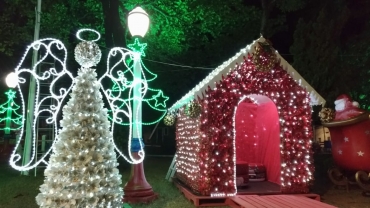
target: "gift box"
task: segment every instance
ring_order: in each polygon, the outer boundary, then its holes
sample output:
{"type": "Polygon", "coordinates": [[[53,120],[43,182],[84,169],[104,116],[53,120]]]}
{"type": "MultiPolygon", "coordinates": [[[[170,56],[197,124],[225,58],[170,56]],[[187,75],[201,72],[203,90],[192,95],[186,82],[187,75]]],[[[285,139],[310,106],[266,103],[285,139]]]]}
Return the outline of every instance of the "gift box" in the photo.
{"type": "Polygon", "coordinates": [[[238,187],[242,186],[246,186],[248,184],[249,180],[249,167],[247,162],[241,161],[237,161],[236,164],[236,184],[238,187]]]}
{"type": "Polygon", "coordinates": [[[248,175],[249,173],[249,166],[247,162],[241,161],[237,161],[236,164],[236,175],[248,175]]]}
{"type": "Polygon", "coordinates": [[[237,187],[247,186],[249,181],[249,175],[247,174],[245,175],[237,175],[236,179],[236,183],[237,187]]]}
{"type": "Polygon", "coordinates": [[[263,164],[255,163],[251,163],[247,166],[249,166],[249,181],[265,181],[266,179],[266,169],[264,165],[263,164]]]}

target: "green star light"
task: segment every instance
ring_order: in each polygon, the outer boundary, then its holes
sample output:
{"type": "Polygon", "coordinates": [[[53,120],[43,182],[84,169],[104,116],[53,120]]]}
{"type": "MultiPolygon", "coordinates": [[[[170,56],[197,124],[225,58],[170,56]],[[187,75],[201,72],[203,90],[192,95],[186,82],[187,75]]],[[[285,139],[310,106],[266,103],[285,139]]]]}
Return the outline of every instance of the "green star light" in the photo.
{"type": "Polygon", "coordinates": [[[135,38],[135,40],[133,44],[128,44],[127,46],[132,50],[135,52],[137,52],[141,54],[141,56],[145,57],[145,53],[144,50],[146,49],[147,45],[146,43],[140,43],[139,39],[137,38],[135,38]]]}
{"type": "Polygon", "coordinates": [[[15,98],[15,96],[16,92],[12,90],[10,90],[5,93],[7,96],[8,100],[11,100],[15,98]]]}
{"type": "Polygon", "coordinates": [[[164,96],[162,91],[159,91],[157,95],[155,95],[152,97],[155,101],[155,107],[157,107],[161,105],[162,107],[166,108],[166,101],[170,98],[166,96],[164,96]]]}

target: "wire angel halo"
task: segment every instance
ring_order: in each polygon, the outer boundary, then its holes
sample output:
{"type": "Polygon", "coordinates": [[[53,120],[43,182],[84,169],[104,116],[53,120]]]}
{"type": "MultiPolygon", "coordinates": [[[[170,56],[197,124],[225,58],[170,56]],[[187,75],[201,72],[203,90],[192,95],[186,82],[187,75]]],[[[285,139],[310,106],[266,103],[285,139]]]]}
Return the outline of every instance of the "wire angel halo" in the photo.
{"type": "MultiPolygon", "coordinates": [[[[22,74],[29,75],[35,80],[36,84],[34,116],[31,122],[32,127],[32,153],[28,163],[21,165],[16,164],[23,158],[16,151],[20,145],[21,139],[18,140],[10,158],[10,165],[14,168],[20,171],[26,171],[34,168],[43,162],[48,165],[46,158],[51,152],[56,141],[54,138],[52,145],[42,157],[38,160],[35,159],[36,143],[37,120],[41,113],[46,112],[51,115],[45,120],[49,124],[53,124],[55,131],[55,138],[57,138],[59,128],[57,118],[58,113],[62,107],[63,102],[75,84],[75,78],[66,66],[67,56],[67,51],[65,46],[60,40],[52,38],[46,38],[35,41],[29,45],[14,72],[18,80],[17,86],[22,102],[22,115],[25,116],[25,103],[21,85],[28,83],[26,78],[22,77],[22,74]],[[35,64],[31,68],[23,68],[23,64],[27,55],[34,50],[40,51],[42,49],[47,50],[35,64]],[[62,68],[59,72],[56,68],[50,68],[39,76],[37,69],[41,63],[51,56],[62,68]],[[64,76],[72,80],[72,84],[68,88],[60,87],[58,94],[53,90],[56,86],[56,82],[64,76]],[[40,100],[40,82],[50,80],[51,82],[48,90],[50,94],[40,100]],[[48,99],[52,99],[55,103],[47,108],[40,108],[48,99]],[[62,58],[57,57],[62,53],[62,58]],[[53,52],[57,49],[57,53],[53,52]]],[[[146,79],[136,79],[128,81],[124,73],[119,67],[122,62],[126,68],[125,73],[129,72],[134,78],[134,73],[131,67],[128,66],[125,60],[129,58],[136,61],[141,56],[137,53],[124,48],[117,47],[110,49],[107,59],[107,67],[105,72],[98,81],[103,94],[109,103],[109,107],[112,112],[112,123],[110,131],[113,132],[115,123],[120,123],[125,119],[119,115],[123,114],[127,118],[132,125],[132,112],[131,102],[123,98],[123,91],[127,92],[126,95],[131,96],[135,85],[140,85],[141,98],[142,100],[149,87],[146,79]],[[103,78],[108,78],[119,88],[118,92],[113,93],[111,89],[105,89],[102,83],[103,78]],[[110,59],[115,57],[115,63],[110,68],[110,59]]],[[[97,31],[90,29],[82,29],[77,32],[77,38],[82,41],[75,47],[75,60],[83,67],[87,68],[97,65],[101,57],[101,52],[97,44],[94,42],[100,39],[100,35],[97,31]],[[86,31],[96,33],[98,37],[95,40],[87,41],[81,38],[80,34],[86,31]]],[[[117,152],[127,161],[132,164],[136,164],[140,163],[144,160],[145,154],[143,150],[143,145],[140,141],[139,159],[134,158],[129,148],[129,158],[125,156],[112,140],[117,152]]],[[[130,124],[128,139],[128,149],[131,145],[132,127],[130,124]]],[[[20,139],[24,134],[25,122],[24,118],[20,132],[20,139]]],[[[144,73],[140,65],[140,73],[144,73]]],[[[142,107],[140,102],[138,110],[142,107]]],[[[133,130],[139,131],[138,128],[133,130]]]]}

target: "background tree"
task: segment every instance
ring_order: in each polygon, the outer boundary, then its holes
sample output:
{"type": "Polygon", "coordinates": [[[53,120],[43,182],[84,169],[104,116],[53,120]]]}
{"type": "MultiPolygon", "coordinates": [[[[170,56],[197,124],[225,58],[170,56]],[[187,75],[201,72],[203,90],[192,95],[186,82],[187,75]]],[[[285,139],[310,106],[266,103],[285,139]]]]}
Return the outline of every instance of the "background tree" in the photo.
{"type": "Polygon", "coordinates": [[[303,0],[257,0],[260,2],[262,10],[261,20],[260,27],[260,33],[265,37],[269,38],[279,31],[285,29],[284,25],[286,22],[286,15],[287,13],[296,11],[305,7],[307,2],[303,0]]]}
{"type": "MultiPolygon", "coordinates": [[[[226,3],[220,0],[215,0],[211,3],[207,0],[164,0],[160,1],[118,0],[87,0],[83,1],[71,0],[57,0],[52,2],[43,0],[40,37],[57,37],[72,46],[76,45],[75,30],[84,27],[90,27],[99,30],[103,35],[99,44],[103,50],[103,57],[112,46],[125,46],[133,41],[126,27],[127,13],[139,3],[149,13],[151,21],[150,29],[144,40],[148,43],[147,57],[142,61],[159,76],[153,87],[163,89],[171,98],[168,103],[173,103],[216,67],[252,40],[258,38],[261,33],[272,41],[273,45],[288,61],[292,61],[299,72],[330,101],[337,93],[332,90],[351,92],[355,97],[367,94],[365,89],[359,86],[360,81],[356,83],[349,82],[345,90],[343,85],[335,83],[333,80],[339,81],[346,77],[361,80],[362,86],[368,81],[364,78],[367,72],[363,69],[367,62],[363,60],[346,59],[346,54],[366,54],[366,41],[370,38],[364,23],[369,17],[370,2],[366,1],[334,0],[325,1],[283,0],[231,0],[226,3]],[[329,38],[331,43],[326,48],[324,40],[329,38]],[[354,69],[359,70],[354,73],[347,72],[354,69]],[[321,47],[313,47],[314,43],[321,47]],[[338,75],[338,74],[348,73],[344,76],[338,75]],[[357,29],[353,25],[360,25],[357,29]]],[[[0,31],[0,59],[2,66],[9,70],[16,65],[17,57],[21,56],[26,44],[32,41],[36,2],[29,1],[20,3],[21,1],[0,0],[0,20],[2,27],[0,31]]],[[[102,62],[97,69],[98,75],[106,66],[102,62]]],[[[73,60],[68,66],[76,66],[73,60]]]]}
{"type": "Polygon", "coordinates": [[[320,3],[315,1],[310,4],[318,4],[316,12],[318,18],[299,19],[294,35],[294,42],[290,49],[291,52],[294,56],[294,60],[293,65],[297,70],[314,88],[318,90],[323,97],[327,99],[329,105],[340,92],[345,92],[343,85],[337,84],[343,81],[344,76],[340,59],[340,47],[341,35],[349,16],[349,11],[344,1],[339,1],[335,4],[324,2],[320,3]]]}
{"type": "Polygon", "coordinates": [[[128,24],[122,24],[123,22],[120,13],[127,15],[129,11],[124,8],[121,1],[119,0],[101,0],[101,6],[103,14],[104,19],[104,31],[106,32],[101,31],[104,33],[105,40],[105,44],[107,48],[111,48],[116,46],[125,47],[126,45],[126,34],[125,34],[127,29],[126,26],[128,24]]]}
{"type": "Polygon", "coordinates": [[[347,92],[351,94],[353,99],[359,102],[362,108],[370,110],[370,90],[369,86],[370,78],[370,11],[370,1],[348,1],[348,7],[350,8],[351,12],[350,18],[347,24],[343,35],[342,42],[345,43],[341,57],[344,66],[344,70],[348,72],[346,75],[347,81],[346,79],[345,85],[347,88],[347,92]]]}

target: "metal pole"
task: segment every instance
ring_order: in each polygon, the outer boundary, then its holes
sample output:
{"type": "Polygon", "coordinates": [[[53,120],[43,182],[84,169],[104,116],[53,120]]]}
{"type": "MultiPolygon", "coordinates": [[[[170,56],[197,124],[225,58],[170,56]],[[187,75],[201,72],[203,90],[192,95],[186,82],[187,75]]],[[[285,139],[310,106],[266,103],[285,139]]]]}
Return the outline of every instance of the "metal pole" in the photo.
{"type": "MultiPolygon", "coordinates": [[[[26,165],[30,162],[32,142],[32,127],[33,129],[32,123],[34,119],[35,94],[36,82],[33,76],[30,76],[29,92],[27,109],[26,128],[25,143],[24,147],[22,165],[26,165]]],[[[35,22],[34,41],[35,41],[39,39],[40,26],[41,4],[41,0],[37,0],[36,17],[35,22]]],[[[38,53],[35,49],[33,52],[32,62],[32,66],[33,68],[37,60],[38,53]]],[[[24,171],[23,170],[22,175],[29,175],[29,171],[24,171]]]]}
{"type": "Polygon", "coordinates": [[[139,139],[140,143],[142,139],[142,112],[141,103],[142,95],[141,88],[142,86],[141,81],[142,75],[141,77],[141,72],[140,55],[142,54],[137,53],[134,57],[134,81],[135,83],[133,91],[133,138],[134,140],[139,139]]]}
{"type": "MultiPolygon", "coordinates": [[[[124,189],[124,196],[123,201],[129,203],[148,203],[156,199],[159,196],[153,192],[151,185],[147,182],[144,171],[143,162],[131,165],[131,171],[129,181],[125,184],[124,189]]],[[[142,112],[141,105],[142,99],[141,86],[142,88],[141,79],[141,74],[142,70],[140,60],[140,54],[136,53],[134,59],[134,78],[135,86],[134,84],[133,115],[133,131],[131,145],[131,150],[132,154],[135,159],[139,159],[138,151],[140,150],[140,142],[144,146],[142,139],[142,112]]]]}
{"type": "Polygon", "coordinates": [[[11,125],[12,113],[12,105],[14,101],[13,102],[13,97],[10,102],[9,96],[8,95],[8,100],[7,113],[5,122],[6,120],[5,129],[5,134],[8,135],[10,134],[11,125]]]}
{"type": "Polygon", "coordinates": [[[152,140],[151,139],[157,128],[159,124],[159,123],[158,121],[150,136],[148,140],[152,140]]]}

